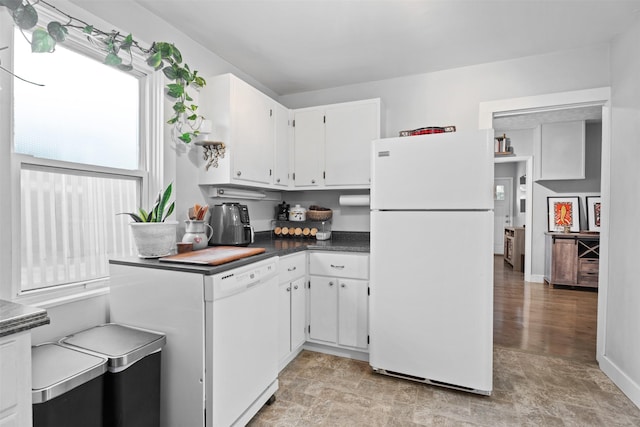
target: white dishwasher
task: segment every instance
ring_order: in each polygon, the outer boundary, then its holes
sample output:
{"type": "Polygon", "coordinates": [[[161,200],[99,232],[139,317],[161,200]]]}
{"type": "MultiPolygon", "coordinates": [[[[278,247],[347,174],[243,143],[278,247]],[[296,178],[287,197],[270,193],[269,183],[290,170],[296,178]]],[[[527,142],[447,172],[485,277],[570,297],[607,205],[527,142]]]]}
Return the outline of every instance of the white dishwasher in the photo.
{"type": "Polygon", "coordinates": [[[167,341],[162,353],[161,382],[161,427],[190,426],[221,427],[245,425],[274,394],[278,387],[277,273],[278,269],[278,258],[274,257],[208,276],[203,268],[160,269],[137,266],[133,263],[111,263],[110,321],[165,332],[167,341]]]}
{"type": "Polygon", "coordinates": [[[206,324],[212,326],[212,330],[205,337],[206,349],[207,383],[212,385],[212,399],[207,399],[207,414],[213,414],[211,424],[207,418],[207,426],[224,426],[235,425],[244,426],[273,395],[278,387],[277,378],[278,372],[277,261],[273,261],[254,264],[247,268],[241,268],[214,275],[212,286],[205,287],[206,317],[206,324]]]}

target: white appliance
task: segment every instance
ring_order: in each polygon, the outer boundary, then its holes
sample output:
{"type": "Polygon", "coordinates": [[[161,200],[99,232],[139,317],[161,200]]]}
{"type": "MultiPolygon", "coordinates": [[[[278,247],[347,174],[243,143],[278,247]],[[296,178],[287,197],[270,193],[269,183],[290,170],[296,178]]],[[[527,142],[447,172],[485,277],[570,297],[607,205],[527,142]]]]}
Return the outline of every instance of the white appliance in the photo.
{"type": "Polygon", "coordinates": [[[492,392],[493,299],[493,134],[486,131],[471,131],[374,140],[372,155],[371,219],[370,364],[376,372],[427,383],[487,395],[492,392]]]}
{"type": "Polygon", "coordinates": [[[167,343],[162,353],[161,382],[161,427],[198,426],[214,427],[245,426],[265,403],[270,402],[278,386],[277,276],[278,257],[260,261],[213,275],[206,275],[207,269],[200,267],[188,268],[181,265],[174,270],[166,270],[127,265],[111,264],[111,282],[110,305],[111,321],[165,332],[167,343]]]}

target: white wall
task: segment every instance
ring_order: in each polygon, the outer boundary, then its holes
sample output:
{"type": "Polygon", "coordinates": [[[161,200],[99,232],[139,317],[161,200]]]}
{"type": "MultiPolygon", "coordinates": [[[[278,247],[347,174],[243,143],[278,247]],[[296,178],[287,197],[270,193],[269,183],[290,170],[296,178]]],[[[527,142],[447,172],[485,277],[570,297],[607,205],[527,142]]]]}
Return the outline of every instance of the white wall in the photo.
{"type": "Polygon", "coordinates": [[[638,219],[640,215],[640,169],[637,162],[640,157],[640,62],[640,18],[633,27],[613,41],[611,53],[611,71],[612,105],[610,167],[610,197],[602,202],[611,204],[608,210],[610,218],[602,218],[610,233],[609,248],[608,283],[605,299],[601,297],[601,302],[606,301],[606,306],[599,304],[599,309],[604,312],[604,325],[600,325],[604,330],[602,368],[636,404],[640,406],[640,312],[640,287],[637,282],[640,275],[640,246],[638,242],[638,219]]]}
{"type": "Polygon", "coordinates": [[[400,130],[429,126],[457,125],[458,130],[478,128],[478,106],[481,101],[486,101],[605,86],[609,86],[608,45],[600,45],[589,48],[466,67],[400,78],[346,86],[325,90],[283,96],[278,99],[289,108],[295,108],[380,97],[385,108],[386,136],[397,136],[400,130]]]}

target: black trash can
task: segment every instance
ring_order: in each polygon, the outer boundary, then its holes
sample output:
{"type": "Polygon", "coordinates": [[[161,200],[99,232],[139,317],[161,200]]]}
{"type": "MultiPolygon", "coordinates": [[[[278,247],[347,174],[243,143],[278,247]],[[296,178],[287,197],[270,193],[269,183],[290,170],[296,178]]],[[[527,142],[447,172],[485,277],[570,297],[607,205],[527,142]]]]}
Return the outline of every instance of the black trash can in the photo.
{"type": "Polygon", "coordinates": [[[92,355],[62,346],[56,343],[47,343],[32,347],[32,401],[33,427],[57,427],[61,426],[70,427],[103,427],[103,387],[104,375],[107,370],[107,359],[103,357],[92,355]]]}
{"type": "Polygon", "coordinates": [[[164,334],[117,324],[105,324],[76,333],[60,340],[61,345],[107,358],[107,372],[104,376],[104,399],[103,418],[105,427],[156,427],[160,425],[161,350],[166,341],[164,334]]]}

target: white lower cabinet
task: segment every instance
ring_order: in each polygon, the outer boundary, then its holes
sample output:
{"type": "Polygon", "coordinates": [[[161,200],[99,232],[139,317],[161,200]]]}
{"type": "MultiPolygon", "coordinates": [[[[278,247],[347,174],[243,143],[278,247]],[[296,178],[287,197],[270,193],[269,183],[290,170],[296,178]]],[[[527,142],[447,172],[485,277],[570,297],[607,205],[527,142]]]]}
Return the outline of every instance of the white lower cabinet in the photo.
{"type": "Polygon", "coordinates": [[[337,343],[338,305],[337,307],[338,293],[337,279],[324,277],[310,276],[310,316],[309,339],[331,343],[337,343]]]}
{"type": "Polygon", "coordinates": [[[338,298],[338,344],[340,345],[367,349],[368,345],[368,282],[362,280],[344,279],[339,279],[338,298]]]}
{"type": "Polygon", "coordinates": [[[29,331],[25,331],[0,338],[0,427],[7,427],[30,426],[32,422],[31,381],[31,335],[29,331]]]}
{"type": "Polygon", "coordinates": [[[309,300],[309,340],[314,342],[341,347],[347,347],[367,351],[368,344],[368,254],[334,253],[310,253],[309,257],[309,300]]]}
{"type": "Polygon", "coordinates": [[[279,369],[284,368],[298,353],[306,340],[306,322],[307,290],[305,285],[306,271],[306,253],[300,253],[280,258],[279,271],[279,286],[278,307],[279,315],[278,325],[279,369]]]}

